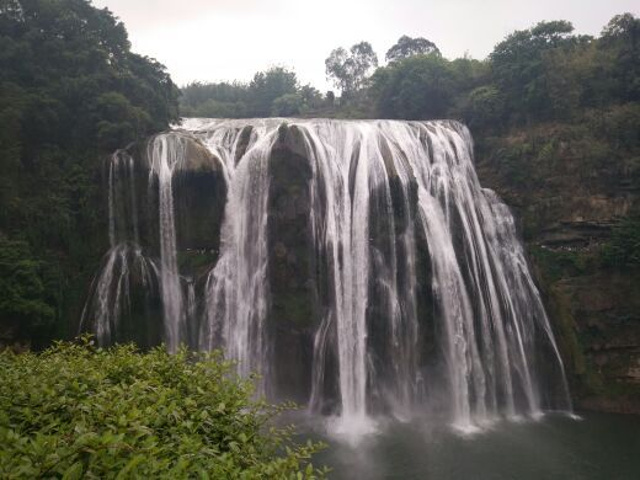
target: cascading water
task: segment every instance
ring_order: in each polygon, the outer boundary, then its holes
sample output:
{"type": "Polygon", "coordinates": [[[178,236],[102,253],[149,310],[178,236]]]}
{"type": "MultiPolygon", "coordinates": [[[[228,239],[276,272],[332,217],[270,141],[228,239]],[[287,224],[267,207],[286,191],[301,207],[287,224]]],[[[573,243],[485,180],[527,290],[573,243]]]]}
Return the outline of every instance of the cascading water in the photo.
{"type": "Polygon", "coordinates": [[[139,243],[134,160],[127,152],[120,150],[112,155],[108,165],[108,198],[110,250],[106,254],[100,274],[95,278],[91,286],[91,294],[83,310],[80,325],[81,330],[93,320],[95,334],[100,345],[108,345],[118,340],[117,331],[122,329],[122,318],[130,315],[132,279],[136,280],[143,291],[150,292],[156,287],[159,270],[155,263],[143,255],[139,243]]]}
{"type": "Polygon", "coordinates": [[[150,162],[149,183],[156,179],[158,183],[159,195],[160,246],[161,254],[161,284],[164,312],[165,335],[168,351],[175,352],[182,340],[184,342],[186,314],[178,269],[172,181],[175,172],[181,168],[181,163],[185,161],[185,144],[181,136],[169,133],[155,137],[149,144],[149,156],[150,162]]]}
{"type": "MultiPolygon", "coordinates": [[[[270,314],[271,289],[269,273],[274,241],[269,235],[271,178],[270,167],[275,150],[299,148],[282,142],[286,135],[303,147],[296,152],[311,170],[307,184],[309,202],[308,228],[314,268],[306,284],[317,286],[305,301],[316,304],[317,316],[300,335],[311,334],[308,397],[311,411],[338,413],[340,429],[358,433],[370,428],[370,415],[381,412],[404,418],[426,403],[447,414],[458,429],[469,430],[499,416],[538,415],[543,407],[571,408],[561,358],[509,210],[493,192],[481,188],[473,166],[471,134],[457,122],[334,121],[329,120],[184,120],[182,132],[159,135],[149,144],[149,184],[158,183],[159,262],[135,253],[149,278],[158,275],[165,321],[164,339],[173,351],[190,331],[197,338],[190,343],[205,351],[222,347],[242,375],[260,372],[259,393],[273,393],[274,359],[287,353],[271,351],[278,320],[270,314]],[[180,278],[173,181],[176,172],[187,168],[187,140],[203,145],[221,164],[227,191],[218,257],[199,277],[180,278]],[[543,391],[551,384],[555,394],[543,391]]],[[[141,252],[136,218],[124,221],[114,198],[126,198],[135,214],[136,191],[132,182],[133,161],[119,153],[110,164],[110,250],[103,270],[94,283],[94,294],[83,317],[93,315],[96,331],[108,342],[117,339],[119,292],[126,290],[127,269],[113,266],[123,261],[122,245],[136,245],[134,252],[141,252]],[[120,184],[132,185],[126,197],[120,184]]]]}
{"type": "Polygon", "coordinates": [[[200,347],[206,351],[223,344],[227,357],[236,362],[239,374],[246,376],[253,372],[262,374],[258,385],[258,393],[263,394],[268,383],[268,363],[264,324],[268,309],[267,250],[267,207],[269,186],[268,163],[271,147],[275,139],[275,129],[268,130],[265,125],[256,125],[236,165],[236,153],[243,137],[241,128],[234,128],[233,122],[209,123],[205,142],[214,151],[219,151],[221,146],[226,145],[226,154],[222,155],[230,185],[225,212],[225,221],[222,228],[221,251],[220,259],[207,278],[206,295],[207,317],[203,324],[200,347]]]}

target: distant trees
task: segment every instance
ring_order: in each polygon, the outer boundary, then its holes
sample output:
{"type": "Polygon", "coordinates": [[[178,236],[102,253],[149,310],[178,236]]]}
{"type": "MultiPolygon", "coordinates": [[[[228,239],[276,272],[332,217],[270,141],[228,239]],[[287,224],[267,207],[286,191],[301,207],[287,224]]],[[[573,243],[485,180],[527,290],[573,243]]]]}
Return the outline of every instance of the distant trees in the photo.
{"type": "Polygon", "coordinates": [[[444,58],[436,44],[423,37],[402,36],[386,53],[387,65],[378,67],[378,59],[370,43],[362,41],[347,49],[341,47],[333,50],[325,61],[326,74],[340,92],[339,96],[329,91],[325,99],[313,87],[294,85],[295,73],[276,69],[257,74],[249,86],[237,84],[191,85],[183,90],[182,106],[184,115],[229,116],[235,117],[277,115],[315,115],[362,118],[375,117],[418,119],[446,117],[460,118],[475,129],[492,128],[553,120],[569,120],[589,108],[600,108],[613,102],[635,102],[640,96],[640,20],[630,13],[613,17],[598,38],[575,34],[573,25],[566,21],[543,21],[527,29],[515,31],[499,42],[486,60],[478,61],[466,56],[452,60],[444,58]]]}
{"type": "Polygon", "coordinates": [[[383,68],[378,69],[372,78],[371,96],[375,99],[375,107],[378,115],[384,118],[402,118],[406,119],[439,118],[444,117],[452,104],[455,91],[455,77],[448,61],[434,54],[413,56],[394,62],[383,68]]]}
{"type": "Polygon", "coordinates": [[[371,78],[367,96],[371,110],[365,114],[378,117],[416,119],[426,119],[446,116],[463,119],[475,129],[492,129],[552,120],[569,121],[580,116],[589,108],[599,108],[616,103],[637,102],[640,96],[640,20],[629,13],[615,16],[604,29],[600,38],[576,35],[572,23],[565,21],[542,21],[528,29],[513,32],[497,44],[487,60],[479,61],[465,57],[452,60],[442,59],[436,46],[424,39],[413,39],[404,35],[387,53],[388,65],[377,69],[371,78]]]}
{"type": "Polygon", "coordinates": [[[608,50],[614,62],[611,74],[616,84],[616,94],[621,100],[630,101],[640,101],[640,19],[629,13],[625,13],[612,18],[607,26],[603,29],[600,44],[602,50],[608,50]]]}
{"type": "Polygon", "coordinates": [[[504,94],[507,108],[522,120],[552,116],[556,107],[550,97],[545,72],[545,61],[548,55],[555,50],[574,46],[581,41],[587,42],[591,39],[584,37],[575,37],[572,33],[574,29],[570,22],[563,21],[539,22],[530,29],[514,32],[496,46],[490,56],[490,61],[492,72],[492,79],[504,94]]]}
{"type": "MultiPolygon", "coordinates": [[[[255,116],[262,117],[271,115],[274,103],[278,99],[286,96],[287,100],[282,100],[278,103],[287,103],[291,106],[297,103],[291,97],[297,95],[298,83],[296,74],[281,67],[274,67],[264,72],[260,72],[256,73],[248,88],[250,99],[251,111],[255,116]]],[[[299,113],[294,107],[292,114],[299,113]]],[[[301,101],[299,105],[301,108],[301,101]]]]}
{"type": "Polygon", "coordinates": [[[400,37],[396,44],[391,47],[387,52],[385,57],[388,62],[400,60],[415,55],[419,55],[434,54],[441,57],[440,51],[434,43],[422,37],[411,38],[411,37],[405,35],[400,37]]]}
{"type": "Polygon", "coordinates": [[[239,118],[281,116],[293,116],[303,114],[311,109],[316,109],[323,105],[324,101],[319,91],[309,85],[300,85],[295,73],[283,67],[275,66],[265,71],[257,72],[249,84],[235,83],[205,83],[195,82],[188,85],[182,89],[181,112],[183,116],[223,118],[239,118]]]}
{"type": "Polygon", "coordinates": [[[327,76],[332,79],[336,87],[340,89],[344,98],[349,98],[363,87],[372,70],[378,66],[378,59],[370,43],[363,41],[352,46],[348,51],[341,47],[333,50],[325,62],[327,76]]]}
{"type": "Polygon", "coordinates": [[[43,263],[35,258],[26,242],[20,241],[10,241],[0,233],[0,317],[5,323],[5,328],[16,329],[20,337],[30,337],[40,328],[50,328],[55,318],[55,312],[50,303],[51,299],[47,297],[47,291],[43,277],[43,263]]]}
{"type": "Polygon", "coordinates": [[[210,83],[194,82],[181,89],[182,94],[180,98],[180,110],[182,116],[191,117],[236,118],[244,118],[248,116],[248,101],[247,86],[239,83],[229,83],[225,82],[217,83],[210,83]]]}

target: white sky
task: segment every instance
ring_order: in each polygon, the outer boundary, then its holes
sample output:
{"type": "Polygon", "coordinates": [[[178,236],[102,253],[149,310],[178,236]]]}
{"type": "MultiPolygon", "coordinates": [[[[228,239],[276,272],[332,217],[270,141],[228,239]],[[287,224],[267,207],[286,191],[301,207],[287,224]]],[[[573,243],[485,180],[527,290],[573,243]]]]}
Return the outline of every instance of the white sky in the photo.
{"type": "Polygon", "coordinates": [[[249,81],[255,72],[277,65],[293,68],[302,83],[309,83],[323,91],[331,87],[325,78],[324,60],[335,47],[347,47],[363,40],[371,42],[382,64],[386,52],[401,35],[421,36],[433,41],[447,58],[456,58],[467,52],[474,58],[483,59],[490,53],[494,45],[514,30],[527,28],[542,20],[570,20],[578,33],[597,35],[614,14],[629,12],[639,15],[640,0],[325,0],[321,2],[300,0],[92,0],[95,6],[108,8],[125,23],[135,52],[153,57],[166,65],[174,81],[181,87],[191,81],[249,81]]]}

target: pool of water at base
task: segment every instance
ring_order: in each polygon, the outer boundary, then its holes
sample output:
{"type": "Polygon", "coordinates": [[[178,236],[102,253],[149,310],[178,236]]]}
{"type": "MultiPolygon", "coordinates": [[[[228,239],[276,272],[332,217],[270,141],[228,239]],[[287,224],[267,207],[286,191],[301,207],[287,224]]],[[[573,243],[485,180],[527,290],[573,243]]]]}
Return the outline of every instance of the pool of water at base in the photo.
{"type": "Polygon", "coordinates": [[[328,465],[332,470],[328,478],[340,480],[450,480],[512,480],[640,480],[640,416],[608,414],[582,413],[578,419],[562,414],[549,413],[538,419],[503,420],[495,422],[473,433],[461,432],[441,422],[419,417],[407,421],[377,420],[370,433],[357,437],[332,434],[331,420],[298,419],[298,430],[302,435],[325,441],[330,446],[314,458],[314,465],[328,465]]]}

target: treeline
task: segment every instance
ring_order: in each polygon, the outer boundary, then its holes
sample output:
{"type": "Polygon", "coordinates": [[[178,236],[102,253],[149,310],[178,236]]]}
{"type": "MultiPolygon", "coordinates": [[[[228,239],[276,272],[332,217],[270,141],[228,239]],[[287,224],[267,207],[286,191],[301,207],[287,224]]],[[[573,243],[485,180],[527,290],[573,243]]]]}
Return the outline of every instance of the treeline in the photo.
{"type": "Polygon", "coordinates": [[[299,115],[310,112],[316,112],[325,106],[331,106],[333,102],[323,97],[318,90],[308,85],[300,85],[295,73],[281,67],[274,67],[266,71],[256,73],[249,84],[243,84],[238,82],[228,83],[192,83],[183,88],[180,101],[181,115],[188,117],[208,117],[241,118],[299,115]]]}
{"type": "Polygon", "coordinates": [[[323,95],[311,86],[299,86],[294,72],[278,67],[256,74],[251,83],[192,83],[182,90],[181,115],[236,117],[300,115],[350,116],[364,118],[430,119],[446,117],[462,119],[473,128],[491,129],[551,120],[568,120],[586,109],[638,101],[640,93],[640,20],[630,13],[613,17],[598,38],[575,34],[572,24],[566,21],[541,22],[529,29],[514,32],[498,43],[487,59],[481,61],[466,57],[451,60],[444,58],[435,44],[424,38],[401,37],[386,53],[386,65],[378,67],[378,57],[368,42],[360,42],[349,49],[339,48],[333,50],[325,62],[327,75],[340,92],[338,99],[332,90],[323,95]]]}
{"type": "Polygon", "coordinates": [[[54,325],[63,325],[62,319],[79,315],[74,309],[81,303],[89,276],[105,246],[102,238],[106,220],[100,186],[101,160],[115,149],[167,127],[178,118],[178,90],[163,66],[152,59],[132,53],[125,28],[109,11],[94,8],[88,0],[0,0],[0,186],[0,346],[4,338],[50,338],[54,325]]]}
{"type": "Polygon", "coordinates": [[[368,98],[376,115],[391,118],[435,118],[444,116],[463,118],[471,127],[488,128],[507,127],[552,120],[570,120],[586,109],[639,101],[640,95],[640,20],[631,14],[622,14],[611,19],[598,38],[575,34],[571,23],[564,21],[541,22],[529,29],[512,33],[496,46],[486,61],[461,58],[451,61],[442,58],[438,52],[410,56],[392,61],[386,66],[377,70],[370,79],[368,98]]]}

